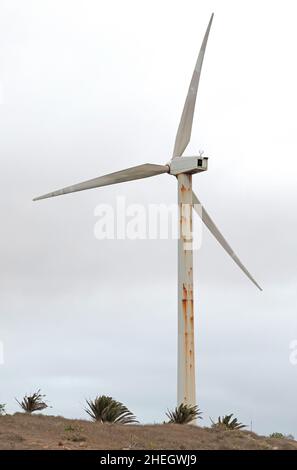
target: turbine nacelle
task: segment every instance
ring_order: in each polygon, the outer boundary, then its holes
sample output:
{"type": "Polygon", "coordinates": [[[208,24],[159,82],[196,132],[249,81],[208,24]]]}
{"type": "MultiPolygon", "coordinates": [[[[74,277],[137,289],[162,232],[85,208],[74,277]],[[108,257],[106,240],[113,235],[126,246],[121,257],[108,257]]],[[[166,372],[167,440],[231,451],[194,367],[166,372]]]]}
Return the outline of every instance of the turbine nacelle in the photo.
{"type": "Polygon", "coordinates": [[[208,158],[200,156],[191,156],[189,157],[181,157],[172,159],[168,164],[169,168],[170,168],[169,173],[173,175],[176,175],[184,173],[188,173],[192,174],[201,172],[207,170],[208,166],[208,158]]]}

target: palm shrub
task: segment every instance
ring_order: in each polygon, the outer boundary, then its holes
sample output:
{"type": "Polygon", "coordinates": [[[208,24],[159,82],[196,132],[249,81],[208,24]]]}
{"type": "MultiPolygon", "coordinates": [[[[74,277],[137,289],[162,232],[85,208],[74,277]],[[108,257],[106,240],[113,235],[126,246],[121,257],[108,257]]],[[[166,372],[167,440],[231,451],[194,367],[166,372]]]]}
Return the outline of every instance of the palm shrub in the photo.
{"type": "Polygon", "coordinates": [[[172,411],[168,410],[166,414],[166,415],[169,419],[169,423],[182,424],[188,424],[195,420],[196,419],[202,419],[201,415],[202,415],[197,405],[190,405],[184,404],[182,403],[172,411]]]}
{"type": "Polygon", "coordinates": [[[6,412],[5,408],[6,404],[0,404],[0,416],[2,416],[6,414],[6,412]]]}
{"type": "Polygon", "coordinates": [[[234,414],[230,414],[220,417],[219,415],[217,423],[216,421],[215,423],[210,417],[212,423],[212,427],[215,428],[219,427],[222,428],[230,430],[238,430],[246,427],[246,425],[244,425],[237,420],[237,418],[232,419],[233,415],[234,414]]]}
{"type": "Polygon", "coordinates": [[[22,409],[27,413],[31,413],[36,411],[40,411],[48,407],[47,403],[44,401],[45,395],[40,394],[40,388],[39,390],[33,394],[31,395],[25,395],[25,396],[21,402],[20,401],[16,399],[17,402],[22,409]]]}
{"type": "Polygon", "coordinates": [[[108,422],[108,423],[129,424],[138,422],[136,418],[130,410],[126,406],[110,397],[108,396],[102,395],[97,397],[93,400],[86,400],[87,406],[85,410],[90,417],[95,421],[103,423],[108,422]]]}

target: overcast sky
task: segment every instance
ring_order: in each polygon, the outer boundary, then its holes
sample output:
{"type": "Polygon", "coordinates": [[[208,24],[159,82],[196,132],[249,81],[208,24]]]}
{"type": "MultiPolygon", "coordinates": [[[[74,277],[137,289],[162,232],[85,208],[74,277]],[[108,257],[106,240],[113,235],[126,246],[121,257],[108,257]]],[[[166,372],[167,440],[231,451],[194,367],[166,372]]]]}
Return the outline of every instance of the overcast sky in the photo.
{"type": "Polygon", "coordinates": [[[34,196],[99,175],[146,162],[165,163],[171,158],[176,131],[194,64],[211,12],[215,15],[204,61],[191,142],[185,154],[192,155],[202,148],[209,159],[209,170],[193,179],[196,192],[236,252],[264,289],[262,293],[248,280],[205,229],[201,250],[195,253],[195,295],[197,398],[204,417],[202,424],[209,425],[209,418],[231,412],[259,433],[284,432],[297,436],[296,402],[297,366],[290,363],[290,341],[297,339],[297,253],[296,242],[297,218],[297,127],[296,2],[288,0],[277,1],[121,0],[0,0],[0,71],[1,93],[0,116],[0,207],[1,213],[0,278],[0,338],[4,346],[4,364],[0,366],[0,403],[7,403],[8,413],[18,410],[14,398],[41,387],[53,407],[49,413],[84,418],[84,399],[108,393],[126,404],[142,422],[161,422],[167,409],[176,406],[177,307],[177,247],[175,241],[95,240],[95,207],[102,202],[115,205],[117,196],[125,196],[128,203],[174,203],[176,199],[176,180],[165,175],[149,179],[32,203],[34,196]]]}

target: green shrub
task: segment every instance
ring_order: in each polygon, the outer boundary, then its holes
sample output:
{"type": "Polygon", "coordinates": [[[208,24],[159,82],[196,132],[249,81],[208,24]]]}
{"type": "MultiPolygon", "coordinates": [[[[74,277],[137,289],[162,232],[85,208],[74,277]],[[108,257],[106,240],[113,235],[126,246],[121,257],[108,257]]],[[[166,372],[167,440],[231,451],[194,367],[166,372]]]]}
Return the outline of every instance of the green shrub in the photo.
{"type": "Polygon", "coordinates": [[[289,439],[294,440],[294,436],[290,434],[286,435],[283,434],[278,432],[275,432],[271,434],[270,433],[269,438],[284,439],[289,439]]]}
{"type": "Polygon", "coordinates": [[[285,435],[281,433],[277,432],[275,432],[269,435],[270,438],[284,439],[285,437],[285,435]]]}

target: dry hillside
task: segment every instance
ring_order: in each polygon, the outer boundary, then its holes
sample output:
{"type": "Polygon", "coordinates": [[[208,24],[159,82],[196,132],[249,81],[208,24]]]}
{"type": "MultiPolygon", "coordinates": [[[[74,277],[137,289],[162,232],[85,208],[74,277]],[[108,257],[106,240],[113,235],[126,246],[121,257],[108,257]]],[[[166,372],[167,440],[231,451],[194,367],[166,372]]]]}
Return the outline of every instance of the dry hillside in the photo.
{"type": "Polygon", "coordinates": [[[174,449],[264,449],[288,449],[297,450],[297,442],[292,440],[266,438],[247,431],[228,431],[185,425],[126,425],[102,424],[81,420],[71,420],[60,417],[48,416],[39,414],[31,415],[17,413],[13,415],[0,416],[0,449],[59,449],[63,450],[72,449],[144,449],[148,450],[161,449],[165,450],[174,449]]]}

